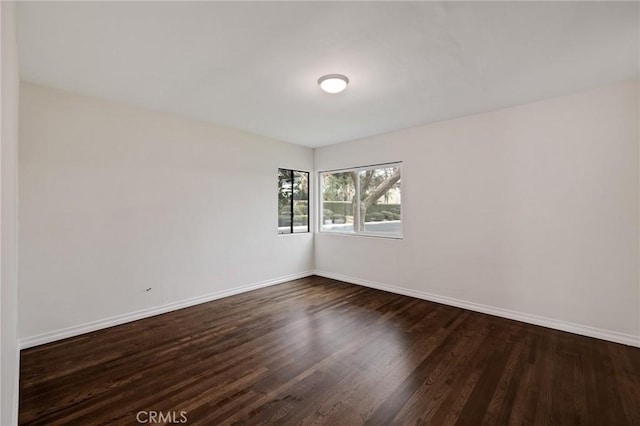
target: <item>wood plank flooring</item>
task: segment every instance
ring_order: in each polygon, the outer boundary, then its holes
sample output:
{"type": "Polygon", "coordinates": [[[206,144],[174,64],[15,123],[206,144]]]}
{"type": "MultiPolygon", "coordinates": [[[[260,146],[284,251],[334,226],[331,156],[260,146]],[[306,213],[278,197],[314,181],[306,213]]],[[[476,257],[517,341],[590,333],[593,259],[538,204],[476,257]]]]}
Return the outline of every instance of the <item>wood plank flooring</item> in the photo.
{"type": "Polygon", "coordinates": [[[32,425],[162,424],[217,425],[233,424],[414,425],[480,425],[536,424],[545,425],[640,425],[640,349],[548,329],[318,277],[309,277],[49,344],[21,352],[20,423],[32,425]]]}

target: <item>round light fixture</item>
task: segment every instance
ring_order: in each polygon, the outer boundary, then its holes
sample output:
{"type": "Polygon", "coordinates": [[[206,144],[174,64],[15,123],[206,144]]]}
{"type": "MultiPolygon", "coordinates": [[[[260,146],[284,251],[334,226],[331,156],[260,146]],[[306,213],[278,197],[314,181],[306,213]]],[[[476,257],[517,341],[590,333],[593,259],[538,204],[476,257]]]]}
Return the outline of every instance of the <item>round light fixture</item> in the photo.
{"type": "Polygon", "coordinates": [[[318,81],[318,83],[323,91],[333,94],[338,93],[344,90],[349,82],[349,80],[346,76],[339,74],[330,74],[321,77],[318,81]]]}

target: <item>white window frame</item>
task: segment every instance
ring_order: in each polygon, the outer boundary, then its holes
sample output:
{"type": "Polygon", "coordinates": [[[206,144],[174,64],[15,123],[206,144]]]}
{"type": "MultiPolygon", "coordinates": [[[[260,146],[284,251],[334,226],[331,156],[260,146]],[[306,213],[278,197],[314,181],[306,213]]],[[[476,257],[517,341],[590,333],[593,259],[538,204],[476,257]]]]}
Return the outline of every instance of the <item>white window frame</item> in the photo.
{"type": "MultiPolygon", "coordinates": [[[[318,206],[316,223],[318,227],[318,232],[324,235],[353,236],[359,236],[392,239],[403,239],[404,219],[404,201],[405,199],[403,187],[404,183],[403,170],[403,161],[390,162],[371,165],[318,171],[317,177],[318,199],[318,206]],[[375,169],[384,168],[386,167],[400,167],[400,193],[401,199],[400,218],[400,230],[398,234],[393,234],[362,231],[331,231],[323,230],[324,207],[323,192],[323,181],[322,174],[333,173],[356,172],[356,177],[355,188],[357,197],[360,198],[360,172],[375,169]]],[[[357,218],[354,218],[354,224],[359,218],[361,209],[357,209],[357,218]]]]}

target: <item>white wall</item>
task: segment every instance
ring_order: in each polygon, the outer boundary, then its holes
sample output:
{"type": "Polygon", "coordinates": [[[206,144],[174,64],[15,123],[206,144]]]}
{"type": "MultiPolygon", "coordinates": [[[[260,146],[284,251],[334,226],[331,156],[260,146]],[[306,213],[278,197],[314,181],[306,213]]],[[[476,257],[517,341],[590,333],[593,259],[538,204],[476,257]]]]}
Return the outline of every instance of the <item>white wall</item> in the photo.
{"type": "Polygon", "coordinates": [[[392,240],[318,234],[315,239],[316,269],[322,274],[404,293],[640,346],[639,221],[639,131],[638,82],[633,81],[540,102],[391,133],[362,140],[320,148],[315,151],[316,171],[403,160],[404,240],[392,240]]]}
{"type": "Polygon", "coordinates": [[[311,150],[169,115],[31,85],[22,85],[20,127],[20,337],[25,346],[41,343],[147,314],[186,300],[194,301],[309,273],[313,268],[325,275],[625,343],[640,344],[638,82],[626,82],[564,97],[406,130],[315,150],[315,171],[401,160],[403,164],[404,240],[396,240],[325,235],[276,236],[276,171],[279,166],[312,170],[314,154],[311,150]]]}
{"type": "Polygon", "coordinates": [[[17,274],[18,266],[17,225],[17,203],[18,199],[17,188],[18,166],[18,118],[19,84],[18,61],[13,3],[4,1],[0,3],[1,27],[1,111],[0,125],[1,129],[0,172],[1,176],[0,243],[1,260],[0,267],[0,317],[0,424],[5,425],[17,424],[18,392],[19,358],[17,332],[18,285],[17,274]]]}
{"type": "Polygon", "coordinates": [[[313,268],[313,234],[277,236],[277,167],[313,170],[313,150],[191,120],[23,83],[20,101],[20,275],[19,336],[26,347],[132,318],[130,314],[142,311],[142,317],[166,305],[203,296],[228,294],[244,286],[261,285],[309,273],[313,268]]]}

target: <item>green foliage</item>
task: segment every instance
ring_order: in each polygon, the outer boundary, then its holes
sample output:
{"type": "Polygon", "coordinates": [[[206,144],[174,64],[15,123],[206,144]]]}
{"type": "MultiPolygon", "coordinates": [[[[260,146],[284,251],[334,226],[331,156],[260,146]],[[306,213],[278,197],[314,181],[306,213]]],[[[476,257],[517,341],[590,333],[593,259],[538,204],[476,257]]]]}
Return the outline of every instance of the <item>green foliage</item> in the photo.
{"type": "Polygon", "coordinates": [[[401,214],[386,210],[379,212],[384,215],[385,220],[400,220],[401,218],[401,214]]]}
{"type": "MultiPolygon", "coordinates": [[[[387,220],[400,220],[401,205],[397,204],[373,204],[367,209],[367,213],[381,212],[385,216],[387,220]]],[[[324,201],[323,206],[325,209],[330,210],[334,213],[349,216],[353,216],[352,203],[350,202],[328,201],[324,201]]]]}
{"type": "Polygon", "coordinates": [[[294,226],[305,225],[307,225],[308,221],[308,215],[295,215],[293,221],[294,226]]]}
{"type": "Polygon", "coordinates": [[[283,226],[291,226],[291,217],[287,215],[280,215],[278,219],[278,226],[282,227],[283,226]]]}
{"type": "Polygon", "coordinates": [[[308,215],[308,206],[303,204],[299,204],[294,206],[294,215],[308,215]]]}
{"type": "Polygon", "coordinates": [[[325,210],[330,210],[332,213],[344,215],[352,215],[352,203],[349,201],[336,201],[328,202],[326,201],[322,203],[325,210]]]}
{"type": "Polygon", "coordinates": [[[385,215],[379,212],[374,212],[370,214],[367,214],[365,217],[365,221],[367,222],[372,221],[376,222],[385,220],[385,215]]]}
{"type": "Polygon", "coordinates": [[[333,219],[334,215],[334,212],[330,209],[325,208],[324,210],[323,208],[323,218],[326,219],[333,219]]]}
{"type": "Polygon", "coordinates": [[[401,205],[395,204],[373,204],[367,209],[367,213],[382,213],[385,217],[390,213],[399,215],[401,210],[401,205]]]}
{"type": "Polygon", "coordinates": [[[325,199],[337,201],[348,201],[352,199],[355,193],[355,188],[351,172],[339,172],[337,173],[328,173],[322,175],[322,189],[325,199]]]}

